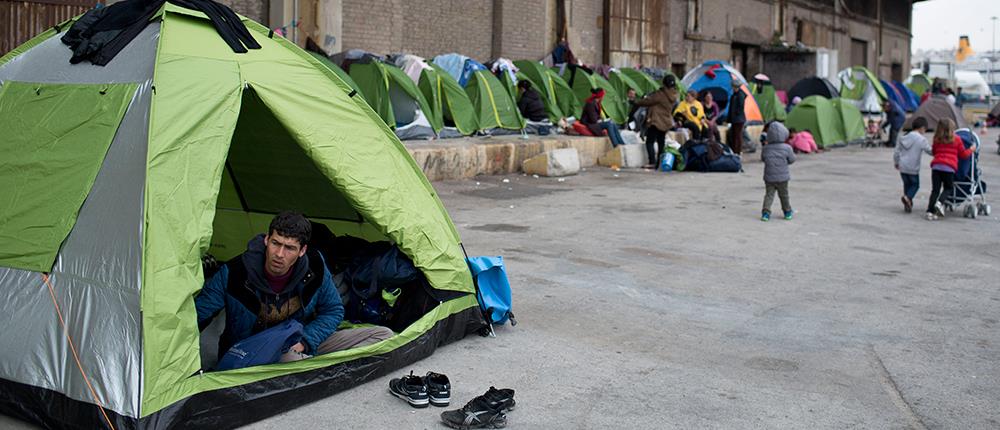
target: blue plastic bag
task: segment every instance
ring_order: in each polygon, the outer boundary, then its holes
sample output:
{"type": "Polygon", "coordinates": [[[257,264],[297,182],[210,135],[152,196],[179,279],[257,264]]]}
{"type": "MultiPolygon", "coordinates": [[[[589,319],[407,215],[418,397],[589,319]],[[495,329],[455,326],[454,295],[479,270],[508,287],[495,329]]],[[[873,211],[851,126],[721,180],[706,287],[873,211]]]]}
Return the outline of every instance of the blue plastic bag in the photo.
{"type": "Polygon", "coordinates": [[[512,304],[511,288],[501,256],[493,257],[479,256],[481,257],[469,257],[467,261],[469,265],[477,287],[477,299],[488,323],[501,325],[510,320],[512,326],[517,323],[511,310],[512,304]]]}
{"type": "Polygon", "coordinates": [[[289,319],[275,326],[262,331],[238,342],[229,349],[220,359],[215,370],[225,370],[236,369],[278,362],[282,354],[286,352],[301,339],[303,327],[301,323],[293,319],[289,319]]]}
{"type": "Polygon", "coordinates": [[[675,155],[672,153],[664,151],[661,157],[659,167],[659,171],[666,172],[672,171],[675,161],[675,155]]]}

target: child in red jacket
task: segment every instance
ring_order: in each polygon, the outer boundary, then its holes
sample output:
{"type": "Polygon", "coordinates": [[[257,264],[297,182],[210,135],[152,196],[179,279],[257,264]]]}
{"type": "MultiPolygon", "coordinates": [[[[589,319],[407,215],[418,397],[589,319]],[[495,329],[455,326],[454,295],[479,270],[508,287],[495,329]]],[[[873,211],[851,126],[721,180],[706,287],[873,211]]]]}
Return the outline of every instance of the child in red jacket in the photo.
{"type": "Polygon", "coordinates": [[[944,215],[943,206],[939,201],[939,197],[943,197],[942,186],[949,191],[953,188],[954,175],[958,168],[958,159],[968,159],[977,149],[975,145],[966,149],[960,137],[955,135],[955,122],[946,118],[938,122],[934,136],[932,149],[934,158],[931,162],[932,178],[932,190],[928,204],[926,216],[928,220],[935,220],[944,215]]]}

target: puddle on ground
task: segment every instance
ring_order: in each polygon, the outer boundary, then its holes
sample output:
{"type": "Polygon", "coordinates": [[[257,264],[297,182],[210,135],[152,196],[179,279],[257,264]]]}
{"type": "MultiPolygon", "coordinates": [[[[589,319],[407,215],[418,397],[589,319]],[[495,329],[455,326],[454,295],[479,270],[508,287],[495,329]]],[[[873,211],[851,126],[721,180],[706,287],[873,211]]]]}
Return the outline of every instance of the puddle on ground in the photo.
{"type": "Polygon", "coordinates": [[[470,230],[493,232],[499,232],[522,233],[528,231],[531,227],[511,224],[504,224],[488,224],[472,226],[469,227],[470,230]]]}

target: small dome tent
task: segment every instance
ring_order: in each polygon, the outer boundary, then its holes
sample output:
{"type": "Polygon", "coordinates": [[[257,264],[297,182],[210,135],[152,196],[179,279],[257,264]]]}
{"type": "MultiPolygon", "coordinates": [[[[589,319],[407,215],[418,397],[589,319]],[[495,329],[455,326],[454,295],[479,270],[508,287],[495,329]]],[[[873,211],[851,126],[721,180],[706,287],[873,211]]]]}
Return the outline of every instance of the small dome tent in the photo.
{"type": "Polygon", "coordinates": [[[518,60],[513,62],[518,69],[519,79],[523,79],[528,80],[541,97],[549,120],[555,123],[565,116],[558,105],[555,84],[550,76],[547,72],[547,68],[539,62],[526,60],[518,60]]]}
{"type": "Polygon", "coordinates": [[[436,347],[459,339],[480,326],[481,317],[458,233],[433,189],[392,131],[354,90],[312,56],[260,24],[241,19],[260,48],[237,53],[218,35],[206,14],[168,3],[153,11],[153,18],[104,68],[89,63],[69,64],[72,51],[59,40],[73,21],[54,27],[0,58],[0,126],[14,137],[0,140],[0,201],[9,220],[0,226],[0,308],[9,319],[0,337],[0,411],[51,427],[100,428],[222,428],[250,423],[285,409],[251,405],[297,405],[341,391],[430,355],[436,347]],[[202,258],[208,251],[223,259],[240,252],[251,235],[265,230],[272,213],[293,208],[338,235],[393,242],[421,270],[435,299],[420,308],[416,320],[384,342],[295,362],[216,372],[202,372],[194,297],[203,286],[202,258]],[[297,184],[291,191],[279,184],[297,184]]]}
{"type": "Polygon", "coordinates": [[[794,84],[787,94],[789,100],[793,99],[796,97],[803,99],[813,95],[818,95],[828,99],[836,98],[840,96],[836,87],[826,79],[818,76],[812,76],[800,80],[794,84]]]}
{"type": "Polygon", "coordinates": [[[912,123],[917,117],[924,117],[928,124],[928,130],[934,131],[938,122],[943,118],[951,119],[957,125],[956,129],[968,127],[963,115],[957,107],[949,102],[945,96],[940,94],[935,94],[928,98],[906,121],[904,125],[905,130],[911,128],[912,123]]]}
{"type": "Polygon", "coordinates": [[[484,131],[492,129],[520,130],[524,128],[525,122],[518,109],[516,103],[503,83],[483,65],[470,58],[455,53],[436,56],[432,62],[453,77],[464,88],[467,95],[472,104],[474,113],[479,130],[484,131]]]}
{"type": "Polygon", "coordinates": [[[348,73],[361,90],[364,99],[389,127],[394,129],[399,139],[427,139],[435,137],[444,125],[433,114],[431,106],[409,76],[401,69],[393,65],[374,59],[366,58],[351,64],[348,73]]]}
{"type": "Polygon", "coordinates": [[[851,101],[862,113],[875,114],[882,112],[882,103],[888,99],[888,95],[878,79],[870,70],[861,66],[856,66],[839,71],[837,77],[837,83],[841,98],[851,101]]]}
{"type": "Polygon", "coordinates": [[[748,123],[763,123],[763,117],[754,97],[747,86],[748,82],[740,73],[727,63],[723,61],[712,60],[705,62],[688,72],[682,80],[683,86],[691,90],[697,91],[700,97],[707,92],[712,92],[714,101],[719,105],[721,118],[725,118],[728,113],[728,103],[732,90],[731,83],[735,80],[741,84],[740,88],[745,93],[744,111],[748,123]]]}
{"type": "Polygon", "coordinates": [[[619,93],[615,87],[605,78],[582,67],[572,65],[563,73],[563,77],[571,87],[581,107],[575,114],[578,119],[582,113],[583,103],[590,97],[592,89],[599,88],[605,90],[605,95],[601,105],[603,109],[603,115],[617,124],[624,124],[628,115],[627,104],[624,100],[624,95],[619,93]]]}

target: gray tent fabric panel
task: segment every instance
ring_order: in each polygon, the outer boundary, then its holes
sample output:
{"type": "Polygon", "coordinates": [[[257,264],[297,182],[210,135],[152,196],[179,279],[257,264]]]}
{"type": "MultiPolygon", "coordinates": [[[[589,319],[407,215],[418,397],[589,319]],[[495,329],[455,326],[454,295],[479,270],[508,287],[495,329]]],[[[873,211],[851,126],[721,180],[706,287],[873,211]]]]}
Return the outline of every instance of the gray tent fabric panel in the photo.
{"type": "Polygon", "coordinates": [[[95,66],[87,62],[73,65],[69,63],[72,53],[69,47],[60,41],[63,33],[46,40],[33,48],[0,67],[0,83],[9,79],[28,82],[51,83],[124,83],[141,82],[151,79],[159,35],[160,23],[151,23],[105,67],[95,66]]]}
{"type": "MultiPolygon", "coordinates": [[[[139,416],[142,375],[140,293],[144,189],[149,113],[152,97],[152,80],[160,23],[152,23],[106,67],[68,63],[72,52],[54,36],[0,68],[0,85],[6,80],[52,83],[113,83],[136,82],[140,84],[117,131],[89,195],[81,207],[76,224],[61,247],[51,277],[51,284],[84,369],[103,406],[121,415],[135,418],[139,416]]],[[[0,337],[0,378],[53,390],[79,401],[94,403],[93,397],[74,360],[47,287],[38,273],[0,267],[0,314],[11,316],[0,337]]]]}
{"type": "Polygon", "coordinates": [[[417,102],[405,92],[394,84],[389,86],[388,92],[396,124],[393,126],[410,124],[414,121],[418,107],[417,102]]]}

